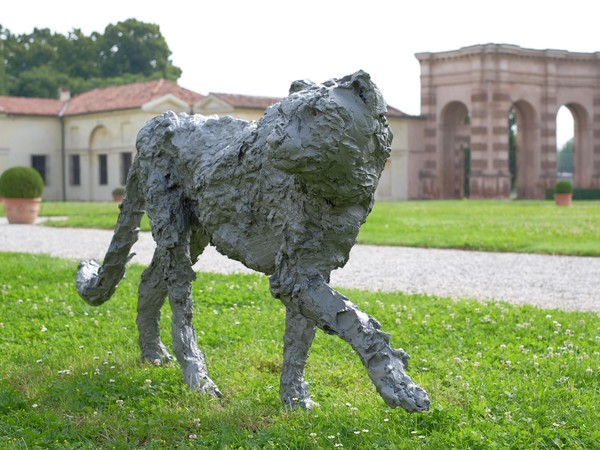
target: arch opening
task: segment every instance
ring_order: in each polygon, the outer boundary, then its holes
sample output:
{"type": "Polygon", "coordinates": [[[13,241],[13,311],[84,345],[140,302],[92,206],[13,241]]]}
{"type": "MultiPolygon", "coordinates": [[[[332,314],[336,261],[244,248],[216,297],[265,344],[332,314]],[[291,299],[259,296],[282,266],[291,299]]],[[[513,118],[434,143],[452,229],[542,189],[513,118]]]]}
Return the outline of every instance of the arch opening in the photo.
{"type": "Polygon", "coordinates": [[[462,102],[451,102],[442,110],[442,145],[443,151],[441,157],[441,165],[445,168],[441,182],[442,198],[453,199],[461,199],[469,196],[470,187],[470,116],[467,108],[462,102]]]}
{"type": "Polygon", "coordinates": [[[575,121],[572,112],[567,106],[563,105],[558,109],[556,120],[556,133],[557,155],[557,178],[573,181],[573,171],[574,167],[573,162],[574,151],[575,121]]]}

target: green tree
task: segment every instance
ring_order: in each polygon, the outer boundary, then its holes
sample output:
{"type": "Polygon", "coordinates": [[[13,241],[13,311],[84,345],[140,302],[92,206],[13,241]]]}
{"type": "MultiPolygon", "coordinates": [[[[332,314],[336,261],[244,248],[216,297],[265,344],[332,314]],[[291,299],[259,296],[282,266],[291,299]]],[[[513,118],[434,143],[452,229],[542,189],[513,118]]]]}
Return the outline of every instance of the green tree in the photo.
{"type": "Polygon", "coordinates": [[[14,36],[0,25],[0,94],[19,96],[55,98],[60,87],[69,88],[74,95],[94,88],[160,78],[177,81],[181,74],[181,69],[173,65],[170,59],[171,52],[157,25],[149,24],[132,19],[106,26],[104,34],[95,32],[87,36],[79,29],[74,29],[66,35],[55,33],[46,28],[35,28],[33,32],[14,36]]]}
{"type": "Polygon", "coordinates": [[[571,138],[561,148],[558,153],[558,173],[573,173],[573,138],[571,138]]]}
{"type": "Polygon", "coordinates": [[[139,74],[150,77],[157,76],[169,79],[174,77],[178,78],[181,74],[180,69],[173,67],[169,60],[171,53],[165,40],[161,33],[158,25],[141,22],[134,19],[129,19],[114,25],[110,25],[106,27],[104,34],[99,40],[100,56],[102,67],[102,75],[106,77],[118,77],[127,74],[139,74]]]}

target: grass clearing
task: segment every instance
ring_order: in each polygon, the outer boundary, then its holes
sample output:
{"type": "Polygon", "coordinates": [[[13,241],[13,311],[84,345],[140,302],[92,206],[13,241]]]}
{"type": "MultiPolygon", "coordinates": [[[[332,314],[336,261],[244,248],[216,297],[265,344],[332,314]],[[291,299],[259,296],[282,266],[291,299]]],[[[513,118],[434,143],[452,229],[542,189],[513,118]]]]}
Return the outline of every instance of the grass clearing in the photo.
{"type": "Polygon", "coordinates": [[[359,242],[364,244],[393,245],[433,248],[449,248],[501,252],[514,252],[600,256],[600,201],[575,201],[570,208],[558,207],[549,201],[523,201],[463,200],[459,201],[437,201],[377,202],[359,235],[359,242]]]}
{"type": "MultiPolygon", "coordinates": [[[[600,256],[600,201],[575,201],[569,208],[555,206],[551,201],[498,201],[490,200],[480,201],[464,200],[460,201],[432,201],[376,202],[374,209],[361,229],[358,243],[366,244],[436,248],[450,248],[499,252],[514,252],[592,256],[600,256]]],[[[43,202],[41,216],[67,216],[69,220],[48,222],[45,226],[113,229],[118,215],[118,204],[114,202],[43,202]]],[[[149,230],[148,220],[145,216],[140,227],[144,232],[149,230]]]]}
{"type": "MultiPolygon", "coordinates": [[[[194,285],[195,321],[200,347],[205,351],[211,375],[226,396],[220,400],[207,398],[184,389],[178,365],[158,368],[140,364],[135,317],[137,286],[142,268],[132,265],[112,300],[98,309],[88,306],[76,295],[73,278],[78,263],[44,256],[0,253],[0,448],[306,448],[436,449],[451,448],[595,448],[600,440],[600,316],[596,314],[543,310],[491,302],[455,301],[431,296],[343,291],[360,307],[381,321],[383,329],[391,333],[393,346],[403,347],[412,355],[410,375],[427,390],[432,400],[431,412],[411,415],[387,407],[375,392],[358,358],[342,340],[318,332],[307,368],[313,397],[321,406],[310,412],[285,410],[278,399],[278,383],[282,357],[283,307],[269,295],[267,277],[252,275],[221,276],[201,273],[194,285]]],[[[165,307],[162,328],[165,344],[170,345],[169,328],[170,309],[165,307]]]]}

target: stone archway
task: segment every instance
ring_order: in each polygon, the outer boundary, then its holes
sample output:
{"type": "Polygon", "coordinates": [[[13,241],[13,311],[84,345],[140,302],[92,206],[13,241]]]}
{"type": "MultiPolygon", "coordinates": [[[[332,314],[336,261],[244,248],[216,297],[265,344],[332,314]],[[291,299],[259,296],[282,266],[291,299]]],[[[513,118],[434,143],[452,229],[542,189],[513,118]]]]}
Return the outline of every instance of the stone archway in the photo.
{"type": "Polygon", "coordinates": [[[576,160],[577,174],[573,182],[577,188],[600,187],[600,77],[600,54],[574,53],[556,50],[534,50],[506,44],[487,44],[463,48],[454,51],[416,54],[421,66],[421,97],[422,113],[426,119],[423,146],[424,150],[420,156],[419,183],[414,196],[420,198],[453,198],[457,196],[451,181],[455,179],[455,166],[449,163],[447,147],[453,131],[446,126],[449,112],[446,108],[456,102],[464,105],[471,118],[470,135],[471,162],[470,193],[472,198],[510,198],[511,189],[507,115],[512,107],[517,115],[519,135],[517,145],[517,190],[519,198],[544,198],[546,188],[554,186],[557,176],[556,143],[556,114],[560,105],[568,105],[576,119],[576,160]]]}

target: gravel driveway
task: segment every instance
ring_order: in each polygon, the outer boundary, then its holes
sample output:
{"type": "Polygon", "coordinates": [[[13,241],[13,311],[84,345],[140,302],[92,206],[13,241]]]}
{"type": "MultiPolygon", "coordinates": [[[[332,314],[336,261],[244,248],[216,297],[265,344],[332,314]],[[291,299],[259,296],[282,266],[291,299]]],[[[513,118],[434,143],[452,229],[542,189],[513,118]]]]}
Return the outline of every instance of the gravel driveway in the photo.
{"type": "MultiPolygon", "coordinates": [[[[538,307],[600,312],[600,258],[501,253],[492,253],[434,249],[357,245],[352,251],[348,265],[332,274],[331,285],[375,291],[399,291],[428,294],[445,297],[501,300],[516,304],[530,304],[538,307]]],[[[82,259],[102,259],[111,239],[112,231],[81,229],[67,229],[30,225],[8,225],[5,220],[0,220],[0,251],[40,253],[77,260],[82,259]]],[[[240,263],[227,259],[210,246],[195,266],[195,270],[219,273],[251,272],[240,263]]],[[[149,264],[154,248],[154,243],[149,233],[140,233],[140,238],[132,250],[137,254],[132,261],[144,264],[149,264]]]]}

